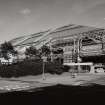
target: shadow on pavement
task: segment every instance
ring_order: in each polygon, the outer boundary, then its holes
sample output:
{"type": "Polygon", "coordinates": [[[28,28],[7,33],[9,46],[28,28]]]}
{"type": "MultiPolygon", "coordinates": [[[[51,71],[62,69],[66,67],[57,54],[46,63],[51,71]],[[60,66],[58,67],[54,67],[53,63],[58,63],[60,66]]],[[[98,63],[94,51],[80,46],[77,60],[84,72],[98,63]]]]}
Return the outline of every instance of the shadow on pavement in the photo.
{"type": "Polygon", "coordinates": [[[105,94],[105,86],[94,84],[88,84],[88,86],[84,85],[86,86],[68,86],[60,85],[45,87],[43,88],[38,90],[34,89],[26,91],[23,91],[3,93],[0,94],[0,102],[4,103],[2,104],[4,105],[6,103],[13,105],[17,104],[19,105],[23,104],[22,105],[28,104],[29,105],[56,105],[54,104],[58,105],[61,105],[84,104],[84,105],[88,103],[89,104],[93,103],[93,104],[97,102],[97,103],[101,103],[104,102],[105,94]]]}

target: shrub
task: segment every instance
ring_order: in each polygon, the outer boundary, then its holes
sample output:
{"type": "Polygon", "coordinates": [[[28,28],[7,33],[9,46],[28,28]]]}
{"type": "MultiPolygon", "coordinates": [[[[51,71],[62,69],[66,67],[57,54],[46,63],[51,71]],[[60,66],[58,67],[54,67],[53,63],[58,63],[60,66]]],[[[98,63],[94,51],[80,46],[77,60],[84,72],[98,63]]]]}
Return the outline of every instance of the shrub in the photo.
{"type": "MultiPolygon", "coordinates": [[[[1,65],[0,68],[0,76],[3,77],[16,77],[30,75],[37,75],[42,74],[43,64],[42,60],[25,60],[17,63],[15,63],[11,65],[1,65]]],[[[66,72],[70,69],[68,68],[70,67],[64,66],[58,63],[46,62],[45,67],[45,71],[46,73],[57,74],[63,74],[61,73],[66,72]]]]}
{"type": "Polygon", "coordinates": [[[53,74],[59,74],[63,73],[63,70],[62,65],[55,63],[50,63],[52,62],[48,63],[47,63],[45,67],[46,72],[53,74]]]}

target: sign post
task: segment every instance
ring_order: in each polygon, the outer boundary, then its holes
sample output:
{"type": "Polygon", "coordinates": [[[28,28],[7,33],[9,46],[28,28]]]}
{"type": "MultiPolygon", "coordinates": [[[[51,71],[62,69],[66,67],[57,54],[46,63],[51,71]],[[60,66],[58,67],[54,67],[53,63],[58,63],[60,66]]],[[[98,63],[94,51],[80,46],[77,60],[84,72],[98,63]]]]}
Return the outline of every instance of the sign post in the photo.
{"type": "Polygon", "coordinates": [[[43,61],[43,66],[42,79],[45,80],[46,79],[45,74],[45,64],[47,61],[47,57],[45,56],[42,57],[43,61]]]}

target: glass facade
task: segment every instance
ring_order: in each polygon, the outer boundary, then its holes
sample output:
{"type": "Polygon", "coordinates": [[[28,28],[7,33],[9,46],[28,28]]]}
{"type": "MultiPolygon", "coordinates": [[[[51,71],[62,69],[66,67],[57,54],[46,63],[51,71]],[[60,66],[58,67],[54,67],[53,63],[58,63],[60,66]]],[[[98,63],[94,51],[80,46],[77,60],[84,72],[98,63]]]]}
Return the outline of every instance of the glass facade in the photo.
{"type": "MultiPolygon", "coordinates": [[[[69,35],[70,37],[68,37],[68,38],[64,36],[68,35],[66,32],[62,32],[61,34],[61,32],[57,32],[57,34],[55,33],[57,35],[56,38],[57,38],[53,43],[53,47],[62,47],[64,51],[64,62],[72,62],[75,57],[74,58],[74,53],[77,53],[77,57],[78,56],[78,52],[79,50],[79,55],[82,56],[82,55],[85,56],[90,55],[88,56],[92,55],[92,57],[95,53],[100,54],[102,53],[102,35],[105,40],[104,31],[105,30],[93,30],[91,31],[80,33],[75,34],[76,37],[69,35]],[[75,45],[74,44],[74,38],[75,40],[75,45]],[[75,50],[77,51],[75,52],[74,50],[75,50]],[[65,35],[63,34],[65,33],[65,35]],[[78,44],[79,42],[79,46],[78,44]],[[73,48],[75,47],[75,49],[73,48]]],[[[103,45],[104,46],[105,46],[104,42],[103,45]]]]}

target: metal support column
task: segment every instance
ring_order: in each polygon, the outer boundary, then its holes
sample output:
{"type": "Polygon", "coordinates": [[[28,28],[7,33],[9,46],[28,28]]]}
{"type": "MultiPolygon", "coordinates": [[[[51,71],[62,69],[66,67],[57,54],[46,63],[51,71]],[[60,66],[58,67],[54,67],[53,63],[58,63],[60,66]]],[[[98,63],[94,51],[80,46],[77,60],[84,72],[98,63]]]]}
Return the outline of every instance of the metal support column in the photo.
{"type": "MultiPolygon", "coordinates": [[[[77,44],[77,63],[80,63],[81,62],[80,53],[80,43],[81,39],[79,38],[78,37],[77,44]]],[[[78,66],[78,72],[82,71],[81,70],[81,68],[79,64],[78,66]]]]}
{"type": "Polygon", "coordinates": [[[53,56],[52,49],[52,45],[51,40],[53,39],[50,39],[50,43],[49,46],[50,44],[51,55],[50,53],[51,58],[51,62],[53,62],[53,56]]]}

